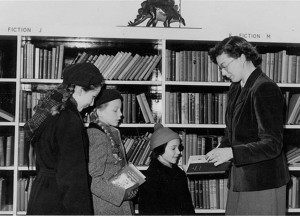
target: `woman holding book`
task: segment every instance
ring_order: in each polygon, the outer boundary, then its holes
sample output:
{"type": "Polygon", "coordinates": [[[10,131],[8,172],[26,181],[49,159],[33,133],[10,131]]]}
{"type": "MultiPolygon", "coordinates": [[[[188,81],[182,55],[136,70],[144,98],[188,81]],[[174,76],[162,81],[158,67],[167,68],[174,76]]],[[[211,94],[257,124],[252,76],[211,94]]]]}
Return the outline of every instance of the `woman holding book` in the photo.
{"type": "Polygon", "coordinates": [[[216,166],[230,160],[232,161],[232,166],[229,178],[229,190],[226,209],[226,215],[284,215],[286,212],[286,186],[290,178],[283,148],[283,114],[284,100],[280,88],[260,69],[261,59],[256,49],[251,44],[241,37],[233,36],[225,39],[209,51],[210,58],[214,63],[218,64],[220,72],[232,82],[228,94],[228,104],[226,114],[226,125],[225,134],[219,147],[207,153],[207,159],[215,164],[216,166]]]}
{"type": "Polygon", "coordinates": [[[190,215],[195,213],[194,208],[188,186],[187,177],[184,171],[177,166],[178,161],[182,150],[183,149],[179,135],[170,129],[164,127],[160,124],[156,124],[154,128],[154,132],[151,137],[150,143],[150,147],[152,151],[150,156],[151,160],[149,167],[145,174],[146,178],[146,182],[140,186],[139,193],[139,213],[142,215],[190,215]]]}
{"type": "Polygon", "coordinates": [[[103,77],[98,68],[92,64],[86,63],[72,65],[66,68],[63,74],[63,83],[55,89],[51,91],[39,102],[34,115],[25,125],[27,136],[33,145],[36,156],[36,165],[37,175],[33,183],[30,195],[27,214],[32,215],[72,215],[74,214],[87,215],[93,214],[92,198],[90,190],[90,177],[88,171],[88,139],[80,113],[83,109],[93,105],[94,99],[100,92],[103,82],[103,77]]]}
{"type": "Polygon", "coordinates": [[[95,108],[90,115],[92,122],[87,130],[90,142],[90,151],[89,172],[92,177],[92,183],[91,188],[93,199],[94,210],[96,215],[131,215],[132,213],[130,200],[136,195],[137,190],[134,190],[127,198],[125,195],[125,191],[126,190],[111,183],[110,178],[127,164],[125,150],[122,144],[119,130],[115,127],[119,125],[122,118],[122,113],[121,111],[123,98],[117,90],[111,89],[106,89],[101,92],[99,96],[95,101],[95,108]]]}

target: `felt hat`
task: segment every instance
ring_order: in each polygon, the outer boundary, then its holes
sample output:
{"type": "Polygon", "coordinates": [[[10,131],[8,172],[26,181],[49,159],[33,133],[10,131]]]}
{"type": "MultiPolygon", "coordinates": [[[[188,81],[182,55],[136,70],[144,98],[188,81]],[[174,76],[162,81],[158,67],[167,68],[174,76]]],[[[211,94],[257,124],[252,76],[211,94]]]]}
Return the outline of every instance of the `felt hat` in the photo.
{"type": "Polygon", "coordinates": [[[167,143],[172,140],[176,139],[180,139],[180,136],[172,130],[168,128],[165,127],[164,128],[162,124],[158,123],[156,123],[154,127],[154,132],[151,137],[150,142],[150,149],[152,150],[157,147],[166,143],[167,143]]]}
{"type": "Polygon", "coordinates": [[[68,84],[73,84],[84,87],[88,87],[91,85],[99,84],[103,83],[104,79],[100,71],[94,64],[90,63],[76,63],[78,64],[73,64],[65,68],[63,74],[63,83],[68,84]]]}
{"type": "Polygon", "coordinates": [[[123,101],[123,98],[119,91],[114,89],[103,89],[105,90],[101,90],[100,94],[97,96],[94,102],[94,106],[97,107],[105,103],[112,101],[116,99],[121,99],[119,100],[123,101]]]}

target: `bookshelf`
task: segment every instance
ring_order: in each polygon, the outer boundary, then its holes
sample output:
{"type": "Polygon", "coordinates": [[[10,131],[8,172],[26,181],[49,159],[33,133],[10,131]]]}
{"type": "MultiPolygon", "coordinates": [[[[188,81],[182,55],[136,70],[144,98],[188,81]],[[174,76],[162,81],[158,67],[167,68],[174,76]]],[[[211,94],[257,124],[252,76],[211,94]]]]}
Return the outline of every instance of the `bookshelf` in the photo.
{"type": "MultiPolygon", "coordinates": [[[[230,84],[219,78],[218,70],[211,63],[209,59],[205,60],[204,67],[204,73],[193,78],[194,70],[202,65],[201,57],[207,58],[207,51],[213,46],[213,42],[209,41],[175,40],[166,40],[166,63],[164,88],[166,105],[165,107],[164,120],[165,125],[179,131],[184,131],[184,137],[192,133],[192,137],[186,138],[186,159],[191,154],[198,153],[199,137],[215,135],[221,136],[225,127],[224,122],[220,121],[219,116],[225,114],[214,110],[220,108],[218,99],[214,105],[214,96],[206,102],[202,102],[205,105],[210,103],[211,112],[208,110],[201,111],[201,97],[200,98],[200,108],[187,108],[182,106],[183,100],[188,107],[192,107],[199,102],[199,100],[194,99],[196,94],[208,94],[217,95],[227,91],[230,84]],[[181,99],[184,97],[183,92],[188,94],[188,99],[181,99]],[[185,71],[190,71],[191,77],[187,74],[181,74],[185,71]],[[174,105],[180,108],[176,110],[171,110],[174,105]],[[195,101],[190,102],[190,95],[195,101]],[[176,95],[172,99],[172,93],[176,95]],[[170,117],[166,113],[172,113],[170,117]],[[168,102],[173,105],[168,106],[168,102]],[[190,117],[195,118],[190,121],[190,117]],[[218,121],[213,121],[213,119],[218,119],[218,121]],[[186,119],[182,118],[182,114],[186,119]]],[[[296,78],[299,70],[299,60],[288,60],[291,55],[293,59],[298,58],[300,49],[299,44],[289,43],[276,43],[254,42],[259,52],[268,63],[262,66],[264,72],[268,70],[268,76],[275,80],[289,102],[291,94],[299,93],[300,89],[300,81],[296,78]],[[274,64],[280,61],[278,56],[285,50],[286,58],[292,66],[287,66],[294,68],[291,72],[286,68],[281,70],[281,77],[274,75],[279,72],[282,65],[274,64]],[[266,59],[271,57],[273,55],[273,61],[266,59]],[[283,75],[284,71],[287,74],[283,75]],[[276,61],[274,61],[276,55],[276,61]]],[[[193,200],[196,207],[196,213],[203,214],[213,213],[214,214],[222,214],[226,211],[222,208],[216,208],[215,205],[198,207],[193,200]]],[[[292,213],[299,212],[299,206],[295,205],[295,197],[291,197],[291,188],[289,194],[288,213],[292,213]]],[[[190,188],[192,194],[198,194],[198,198],[203,197],[203,189],[195,189],[196,185],[194,180],[195,176],[188,176],[191,181],[190,188]]],[[[300,125],[296,124],[284,124],[284,131],[295,130],[300,130],[300,125]]],[[[291,174],[299,177],[299,167],[290,167],[291,174]]],[[[210,189],[210,196],[216,196],[216,188],[214,184],[210,189]]],[[[211,175],[205,177],[211,179],[220,179],[217,173],[215,176],[211,175]]],[[[217,190],[221,190],[221,185],[217,190]]]]}
{"type": "Polygon", "coordinates": [[[8,115],[1,115],[0,122],[0,158],[0,189],[1,191],[0,212],[4,214],[13,214],[14,207],[13,204],[13,199],[14,183],[17,178],[16,167],[14,162],[15,154],[14,148],[15,144],[15,137],[17,137],[18,126],[15,118],[16,114],[15,110],[17,106],[16,100],[17,96],[17,73],[16,75],[17,67],[17,36],[1,36],[0,39],[0,109],[8,115]]]}
{"type": "MultiPolygon", "coordinates": [[[[116,88],[125,94],[145,94],[152,109],[152,104],[157,102],[155,110],[159,114],[154,121],[161,121],[166,127],[170,127],[185,137],[186,152],[182,164],[186,163],[187,155],[193,153],[194,143],[201,139],[213,144],[219,136],[222,136],[225,125],[219,115],[224,116],[224,112],[220,113],[217,105],[224,96],[229,87],[230,83],[222,80],[215,67],[210,63],[208,57],[205,61],[206,68],[201,69],[189,64],[185,65],[186,69],[196,76],[196,79],[184,75],[180,78],[178,70],[176,75],[176,64],[172,63],[171,51],[177,53],[185,51],[185,56],[195,56],[197,50],[205,57],[208,50],[216,42],[207,40],[165,39],[155,39],[145,36],[138,38],[119,38],[52,36],[36,36],[21,35],[17,36],[0,36],[0,57],[2,52],[10,61],[4,61],[0,58],[0,74],[3,67],[3,74],[0,78],[1,94],[9,95],[6,99],[0,98],[0,108],[10,112],[16,117],[13,122],[1,119],[0,124],[0,136],[8,137],[13,136],[13,151],[10,164],[0,167],[0,178],[5,178],[8,192],[7,204],[5,208],[0,210],[0,214],[11,215],[26,215],[26,201],[21,203],[21,197],[26,195],[19,192],[20,188],[24,188],[29,177],[35,175],[35,167],[27,165],[26,161],[20,166],[21,151],[19,151],[21,132],[25,122],[32,114],[32,104],[30,109],[23,104],[24,93],[29,94],[33,92],[41,92],[59,84],[63,81],[58,75],[48,76],[46,68],[40,68],[46,60],[38,58],[33,51],[37,48],[47,51],[47,69],[51,68],[49,63],[61,57],[55,57],[48,53],[63,46],[63,62],[54,64],[61,64],[62,70],[67,64],[72,64],[79,55],[85,52],[90,56],[104,54],[115,56],[121,51],[131,53],[132,60],[137,53],[141,56],[162,56],[154,68],[158,74],[149,75],[146,80],[135,78],[120,80],[112,77],[105,81],[106,85],[111,88],[116,88]],[[186,120],[182,119],[181,102],[180,109],[171,111],[169,109],[179,107],[178,98],[181,99],[182,93],[186,93],[192,97],[197,93],[199,101],[201,97],[206,98],[214,102],[209,113],[202,114],[202,118],[197,114],[195,109],[186,110],[186,120]],[[191,71],[206,71],[203,75],[203,79],[191,71]],[[41,75],[34,75],[36,68],[45,72],[41,75]],[[169,93],[176,93],[177,99],[175,95],[171,104],[169,93]],[[26,70],[33,74],[27,77],[29,72],[24,72],[24,62],[26,62],[26,70]],[[31,51],[23,51],[27,45],[31,51]],[[34,63],[40,61],[39,67],[34,63]],[[23,116],[25,112],[27,116],[23,116]]],[[[136,122],[129,121],[121,124],[120,129],[124,140],[137,136],[141,137],[148,133],[153,132],[153,123],[146,123],[137,105],[136,122]]],[[[278,43],[254,42],[261,54],[276,53],[286,49],[288,55],[300,56],[300,45],[292,43],[278,43]]],[[[300,83],[288,83],[277,82],[283,93],[300,93],[300,83]]],[[[214,207],[196,208],[196,214],[223,214],[226,210],[214,207]]],[[[205,176],[207,180],[226,179],[226,174],[221,175],[213,175],[205,176]]],[[[284,125],[285,131],[300,129],[300,125],[284,125]]],[[[291,173],[299,173],[300,167],[290,167],[291,173]]],[[[298,208],[289,208],[288,213],[300,212],[298,208]]],[[[147,170],[147,165],[143,164],[138,167],[142,170],[147,170]]],[[[195,101],[186,100],[186,104],[194,105],[195,101]]],[[[122,61],[120,56],[119,62],[126,62],[125,56],[122,61]]],[[[189,178],[194,180],[200,177],[194,176],[189,178]]],[[[142,144],[147,145],[146,141],[141,142],[136,145],[142,144]]],[[[142,59],[141,62],[147,62],[147,59],[142,59]]],[[[119,64],[119,69],[123,67],[119,64]]],[[[129,65],[128,55],[127,61],[129,65]]]]}

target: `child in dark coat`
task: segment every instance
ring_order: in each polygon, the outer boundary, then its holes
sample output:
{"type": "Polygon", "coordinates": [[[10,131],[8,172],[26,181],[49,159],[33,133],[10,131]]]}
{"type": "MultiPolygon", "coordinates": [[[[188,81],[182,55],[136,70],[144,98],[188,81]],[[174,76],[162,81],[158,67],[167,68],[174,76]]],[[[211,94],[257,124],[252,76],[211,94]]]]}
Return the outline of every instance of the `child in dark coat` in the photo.
{"type": "Polygon", "coordinates": [[[145,174],[146,178],[146,182],[139,188],[139,213],[143,215],[190,215],[195,213],[190,193],[188,187],[187,178],[185,172],[177,166],[177,164],[182,148],[179,135],[170,129],[164,127],[160,124],[156,124],[154,133],[151,137],[150,146],[152,151],[150,164],[145,174]]]}
{"type": "Polygon", "coordinates": [[[99,93],[102,87],[104,79],[97,67],[90,63],[81,63],[69,66],[64,71],[63,83],[56,89],[48,93],[46,97],[40,101],[35,114],[25,125],[26,136],[34,147],[36,155],[36,164],[37,176],[33,183],[30,195],[27,213],[29,215],[89,215],[93,214],[92,197],[90,189],[90,177],[88,171],[88,139],[87,135],[80,112],[85,108],[93,105],[94,99],[99,93]]]}

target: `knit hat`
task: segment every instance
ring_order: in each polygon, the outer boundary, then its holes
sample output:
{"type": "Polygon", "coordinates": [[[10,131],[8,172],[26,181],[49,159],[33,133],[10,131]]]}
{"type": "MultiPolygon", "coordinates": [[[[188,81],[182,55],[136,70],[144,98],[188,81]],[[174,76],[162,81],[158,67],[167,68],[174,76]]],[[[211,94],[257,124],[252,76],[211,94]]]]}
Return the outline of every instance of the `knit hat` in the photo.
{"type": "Polygon", "coordinates": [[[78,64],[73,64],[65,68],[64,72],[63,73],[63,83],[68,84],[73,84],[78,85],[84,87],[88,87],[92,85],[103,83],[104,79],[98,68],[93,64],[91,63],[76,63],[78,64]]]}
{"type": "Polygon", "coordinates": [[[151,150],[172,140],[176,139],[180,139],[179,135],[170,129],[165,127],[163,127],[163,125],[159,123],[156,123],[154,127],[154,132],[151,137],[150,144],[150,146],[151,150]]]}
{"type": "Polygon", "coordinates": [[[112,101],[116,99],[121,99],[119,100],[123,101],[123,98],[121,94],[117,90],[113,89],[105,89],[100,92],[100,93],[96,98],[94,102],[95,107],[97,107],[105,103],[112,101]]]}

